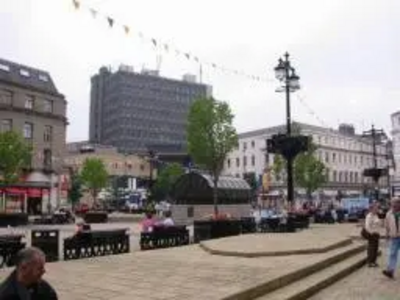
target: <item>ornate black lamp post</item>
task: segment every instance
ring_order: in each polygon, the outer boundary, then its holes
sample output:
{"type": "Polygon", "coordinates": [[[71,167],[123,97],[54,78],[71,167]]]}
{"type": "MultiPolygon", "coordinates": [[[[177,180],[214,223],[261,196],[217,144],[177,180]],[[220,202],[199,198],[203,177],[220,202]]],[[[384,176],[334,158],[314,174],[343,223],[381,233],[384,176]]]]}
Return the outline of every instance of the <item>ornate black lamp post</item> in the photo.
{"type": "MultiPolygon", "coordinates": [[[[295,69],[291,65],[289,58],[289,54],[285,52],[284,59],[280,58],[278,65],[274,69],[276,77],[279,81],[283,83],[283,87],[286,95],[286,137],[289,142],[292,133],[291,122],[290,92],[294,92],[300,89],[299,81],[300,77],[296,75],[295,69]]],[[[293,167],[293,162],[295,157],[298,153],[294,155],[284,155],[287,161],[287,198],[289,202],[293,201],[294,197],[293,167]]]]}

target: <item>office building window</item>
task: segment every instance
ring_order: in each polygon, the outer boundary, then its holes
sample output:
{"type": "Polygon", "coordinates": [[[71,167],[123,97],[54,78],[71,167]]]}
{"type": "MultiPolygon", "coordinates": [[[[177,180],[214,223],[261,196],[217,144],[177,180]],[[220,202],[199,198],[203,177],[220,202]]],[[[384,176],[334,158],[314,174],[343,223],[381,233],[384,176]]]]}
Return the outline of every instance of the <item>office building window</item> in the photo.
{"type": "Polygon", "coordinates": [[[243,158],[243,165],[244,167],[247,166],[247,158],[245,155],[243,158]]]}
{"type": "Polygon", "coordinates": [[[52,113],[53,111],[53,101],[46,99],[45,99],[43,103],[43,108],[44,112],[47,112],[52,113]]]}
{"type": "Polygon", "coordinates": [[[329,163],[329,153],[325,153],[325,162],[328,163],[329,163]]]}
{"type": "Polygon", "coordinates": [[[254,148],[255,146],[255,141],[251,141],[251,147],[254,148]]]}
{"type": "Polygon", "coordinates": [[[0,70],[7,72],[11,71],[10,70],[10,67],[9,66],[2,63],[0,63],[0,70]]]}
{"type": "Polygon", "coordinates": [[[252,166],[255,166],[255,156],[253,155],[252,154],[251,161],[252,166]]]}
{"type": "Polygon", "coordinates": [[[236,158],[236,167],[240,167],[240,158],[236,158]]]}
{"type": "Polygon", "coordinates": [[[245,141],[243,144],[243,151],[247,150],[247,144],[245,141]]]}
{"type": "Polygon", "coordinates": [[[23,129],[23,134],[24,138],[28,139],[32,139],[33,137],[33,124],[28,122],[25,122],[23,129]]]}
{"type": "Polygon", "coordinates": [[[10,119],[3,119],[1,123],[1,132],[5,132],[13,130],[12,129],[12,120],[10,119]]]}
{"type": "Polygon", "coordinates": [[[333,171],[333,182],[336,182],[337,180],[337,171],[333,171]]]}
{"type": "Polygon", "coordinates": [[[231,162],[229,158],[227,161],[227,167],[230,168],[231,162]]]}
{"type": "Polygon", "coordinates": [[[38,79],[39,77],[39,80],[44,82],[48,82],[48,77],[47,76],[43,74],[39,74],[38,79]]]}
{"type": "Polygon", "coordinates": [[[25,69],[20,69],[20,75],[25,77],[29,77],[30,75],[29,71],[25,69]]]}
{"type": "Polygon", "coordinates": [[[52,140],[53,130],[52,126],[46,125],[44,128],[44,142],[51,142],[52,140]]]}
{"type": "Polygon", "coordinates": [[[336,153],[333,153],[332,156],[332,162],[335,163],[336,161],[336,153]]]}
{"type": "Polygon", "coordinates": [[[1,104],[8,105],[12,105],[13,92],[5,90],[0,90],[0,106],[1,104]]]}
{"type": "Polygon", "coordinates": [[[26,96],[25,101],[25,105],[23,106],[27,109],[33,109],[34,107],[34,97],[32,96],[26,96]]]}

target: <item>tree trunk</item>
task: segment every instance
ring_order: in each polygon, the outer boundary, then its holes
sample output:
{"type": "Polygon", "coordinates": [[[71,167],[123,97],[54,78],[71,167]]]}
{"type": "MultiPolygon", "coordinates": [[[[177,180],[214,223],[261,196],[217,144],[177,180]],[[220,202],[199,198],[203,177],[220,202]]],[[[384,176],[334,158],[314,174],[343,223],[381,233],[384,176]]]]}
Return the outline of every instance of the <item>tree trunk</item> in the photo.
{"type": "Polygon", "coordinates": [[[213,177],[214,181],[213,193],[213,197],[214,213],[215,216],[218,216],[219,212],[218,205],[218,176],[214,175],[213,177]]]}
{"type": "Polygon", "coordinates": [[[94,207],[96,208],[97,206],[97,191],[98,190],[94,189],[92,190],[93,206],[94,207]]]}

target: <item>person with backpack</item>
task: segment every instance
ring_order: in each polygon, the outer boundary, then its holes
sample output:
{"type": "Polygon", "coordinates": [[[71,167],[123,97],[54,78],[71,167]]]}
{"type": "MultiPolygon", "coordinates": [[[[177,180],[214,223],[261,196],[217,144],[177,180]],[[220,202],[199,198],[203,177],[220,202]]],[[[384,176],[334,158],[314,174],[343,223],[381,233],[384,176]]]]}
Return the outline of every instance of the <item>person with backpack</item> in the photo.
{"type": "Polygon", "coordinates": [[[396,198],[392,200],[391,209],[387,212],[385,220],[385,224],[387,237],[390,243],[389,246],[387,267],[382,273],[387,277],[393,279],[394,277],[394,273],[397,267],[398,253],[400,249],[400,198],[396,198]]]}

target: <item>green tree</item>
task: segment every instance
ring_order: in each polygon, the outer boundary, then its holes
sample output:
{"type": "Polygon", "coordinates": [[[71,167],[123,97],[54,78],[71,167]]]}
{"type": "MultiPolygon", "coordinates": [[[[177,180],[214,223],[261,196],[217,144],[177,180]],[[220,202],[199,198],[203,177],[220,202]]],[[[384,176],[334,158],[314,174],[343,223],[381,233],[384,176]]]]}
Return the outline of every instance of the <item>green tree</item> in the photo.
{"type": "Polygon", "coordinates": [[[73,207],[77,204],[78,204],[82,196],[82,183],[79,174],[73,173],[72,172],[70,187],[68,195],[68,199],[72,206],[73,207]]]}
{"type": "Polygon", "coordinates": [[[308,199],[312,199],[312,193],[322,186],[327,182],[327,169],[324,163],[319,160],[315,155],[315,152],[317,148],[311,141],[307,152],[301,154],[295,159],[294,164],[294,178],[296,185],[305,189],[308,199]]]}
{"type": "Polygon", "coordinates": [[[272,167],[272,172],[275,179],[275,180],[279,182],[280,181],[283,179],[283,173],[286,167],[286,163],[284,159],[281,155],[274,155],[274,159],[272,167]]]}
{"type": "Polygon", "coordinates": [[[196,164],[210,170],[213,180],[213,192],[214,214],[218,215],[218,181],[226,158],[229,152],[238,146],[238,138],[236,130],[232,124],[234,116],[229,106],[226,102],[221,102],[211,98],[202,98],[195,101],[191,106],[188,117],[188,125],[187,129],[188,147],[189,152],[196,164]]]}
{"type": "Polygon", "coordinates": [[[87,158],[84,163],[82,170],[80,174],[80,179],[87,189],[88,188],[95,204],[97,204],[97,200],[98,194],[102,188],[106,187],[108,180],[108,173],[104,164],[102,160],[98,158],[87,158]]]}
{"type": "MultiPolygon", "coordinates": [[[[310,199],[313,192],[322,186],[327,182],[327,169],[324,163],[319,160],[315,155],[317,147],[310,139],[309,150],[306,152],[299,154],[294,161],[293,174],[294,172],[294,181],[297,186],[305,189],[308,198],[310,199]]],[[[273,161],[272,169],[275,179],[279,181],[282,180],[284,174],[286,174],[286,160],[279,154],[274,156],[274,163],[273,161]]],[[[297,135],[301,134],[301,128],[299,124],[293,122],[292,127],[292,131],[293,135],[297,135]]]]}
{"type": "Polygon", "coordinates": [[[0,133],[0,183],[7,185],[14,183],[18,181],[22,172],[24,168],[28,168],[30,166],[32,155],[32,147],[26,143],[22,136],[17,133],[13,131],[6,132],[0,133]]]}
{"type": "Polygon", "coordinates": [[[256,174],[253,172],[248,172],[243,175],[245,181],[249,184],[249,185],[253,191],[253,192],[257,190],[258,184],[256,174]]]}
{"type": "Polygon", "coordinates": [[[173,163],[168,165],[160,171],[157,177],[157,179],[153,187],[153,189],[154,197],[159,200],[165,199],[169,194],[170,190],[172,186],[180,176],[184,174],[184,170],[182,166],[177,163],[173,163]]]}

